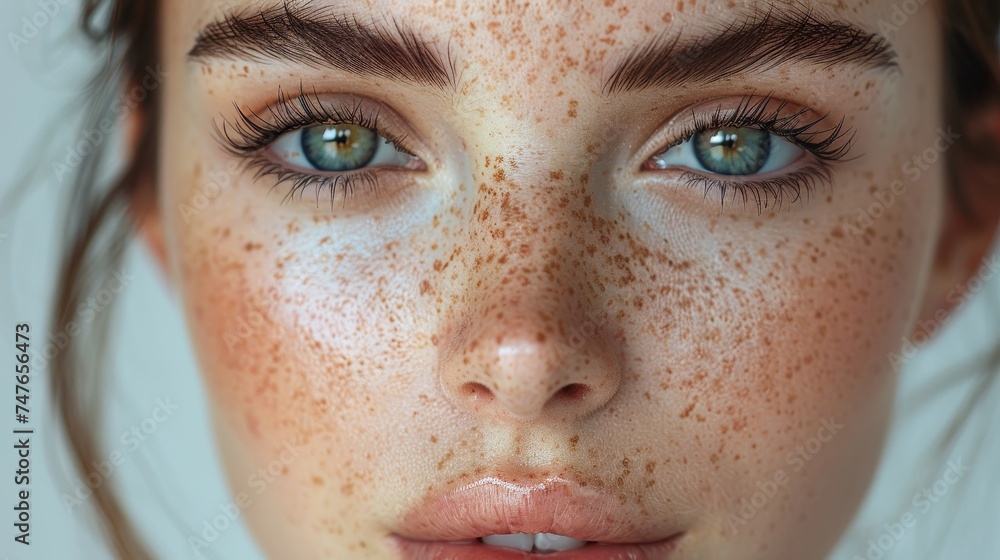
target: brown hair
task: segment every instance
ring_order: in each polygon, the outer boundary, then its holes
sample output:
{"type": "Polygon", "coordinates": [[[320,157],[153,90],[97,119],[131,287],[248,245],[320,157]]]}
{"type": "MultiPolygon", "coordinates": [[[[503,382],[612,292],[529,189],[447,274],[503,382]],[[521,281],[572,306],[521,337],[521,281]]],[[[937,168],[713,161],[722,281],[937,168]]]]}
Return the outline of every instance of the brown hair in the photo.
{"type": "MultiPolygon", "coordinates": [[[[51,320],[55,326],[71,322],[80,304],[96,291],[113,270],[120,268],[125,250],[137,226],[138,204],[152,204],[151,193],[140,192],[143,186],[151,186],[156,175],[160,89],[151,87],[135,110],[140,112],[141,124],[132,142],[134,150],[120,175],[109,187],[100,185],[97,178],[102,162],[102,144],[83,157],[74,178],[66,225],[66,249],[62,258],[51,320]]],[[[88,89],[89,98],[82,130],[91,130],[105,119],[112,118],[116,99],[159,60],[158,0],[84,0],[81,23],[85,36],[107,54],[88,89]]],[[[102,447],[93,428],[99,425],[105,372],[102,358],[111,313],[101,313],[96,316],[88,333],[71,339],[50,361],[50,383],[60,422],[66,433],[74,466],[84,476],[101,454],[102,447]]],[[[143,543],[112,485],[106,482],[92,490],[106,537],[117,557],[124,559],[150,559],[154,557],[143,543]]]]}
{"type": "MultiPolygon", "coordinates": [[[[117,179],[103,186],[97,179],[104,157],[99,148],[84,157],[73,180],[71,201],[66,222],[66,244],[51,318],[55,325],[68,324],[81,302],[98,289],[110,272],[120,267],[124,251],[138,227],[145,205],[154,203],[154,180],[156,176],[161,91],[155,88],[147,91],[137,110],[140,117],[135,135],[130,138],[134,150],[117,179]]],[[[1000,19],[1000,3],[995,0],[942,0],[940,6],[946,42],[946,118],[960,129],[959,149],[949,152],[950,183],[957,202],[971,215],[978,206],[961,187],[970,179],[964,170],[993,165],[998,159],[998,139],[983,143],[981,135],[966,133],[973,114],[1000,109],[1000,64],[997,42],[1000,19]]],[[[107,55],[89,91],[84,131],[112,115],[116,98],[159,62],[158,0],[85,0],[81,24],[86,37],[107,55]]],[[[101,364],[110,313],[101,313],[86,334],[76,337],[50,361],[50,379],[61,425],[66,430],[75,467],[83,476],[101,453],[102,445],[92,428],[98,425],[105,370],[101,364]]],[[[117,556],[125,560],[154,558],[127,515],[113,484],[103,484],[93,491],[102,527],[117,556]]],[[[990,362],[994,368],[1000,357],[1000,346],[990,362]]],[[[984,383],[996,377],[987,372],[984,383]]]]}

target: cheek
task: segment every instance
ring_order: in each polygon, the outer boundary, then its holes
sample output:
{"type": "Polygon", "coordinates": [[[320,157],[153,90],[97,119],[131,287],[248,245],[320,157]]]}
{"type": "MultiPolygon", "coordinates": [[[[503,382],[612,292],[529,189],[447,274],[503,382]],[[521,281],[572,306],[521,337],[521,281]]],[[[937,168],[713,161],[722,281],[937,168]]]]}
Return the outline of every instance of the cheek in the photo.
{"type": "MultiPolygon", "coordinates": [[[[282,553],[302,545],[303,556],[316,550],[303,544],[334,538],[343,546],[370,546],[376,538],[370,520],[395,512],[406,489],[418,475],[399,471],[399,463],[431,453],[447,410],[438,397],[432,324],[438,287],[427,278],[437,257],[421,258],[418,246],[437,245],[423,236],[402,243],[378,232],[345,240],[346,226],[281,209],[275,197],[263,198],[250,181],[233,177],[233,186],[187,220],[179,210],[172,215],[176,273],[200,369],[213,401],[218,439],[234,495],[244,491],[265,507],[250,507],[245,513],[265,547],[282,553]],[[273,465],[280,475],[262,484],[259,470],[273,465]],[[283,461],[290,447],[298,452],[293,461],[283,461]]],[[[204,190],[205,179],[193,170],[180,174],[170,208],[204,190]]]]}
{"type": "Polygon", "coordinates": [[[367,500],[366,493],[382,484],[362,459],[374,449],[385,449],[384,432],[373,425],[371,411],[383,402],[372,379],[385,377],[394,365],[375,349],[402,336],[382,311],[393,286],[366,271],[383,267],[371,257],[358,261],[357,255],[377,253],[369,247],[358,247],[353,251],[333,245],[329,229],[318,225],[309,217],[284,215],[274,197],[264,198],[254,183],[230,174],[231,185],[206,204],[194,203],[212,173],[223,171],[204,161],[185,171],[175,169],[170,202],[175,270],[199,366],[213,402],[213,419],[234,496],[245,492],[255,504],[244,511],[265,547],[287,551],[303,545],[302,558],[316,550],[300,543],[314,542],[316,533],[330,535],[350,533],[352,505],[367,500]],[[190,200],[197,211],[186,215],[182,207],[190,200]],[[351,282],[354,277],[368,278],[370,282],[351,282]],[[198,173],[200,165],[211,171],[198,173]]]}
{"type": "MultiPolygon", "coordinates": [[[[898,348],[912,327],[930,267],[943,189],[940,174],[931,172],[914,181],[902,176],[902,165],[879,178],[849,177],[836,186],[847,194],[832,204],[814,203],[824,212],[796,218],[765,220],[755,235],[748,236],[745,222],[720,220],[714,233],[718,258],[703,254],[700,286],[712,286],[699,295],[674,299],[657,310],[662,347],[660,363],[672,364],[664,380],[683,404],[677,423],[705,468],[703,474],[708,502],[715,502],[720,534],[769,535],[773,543],[833,542],[861,499],[881,447],[899,365],[898,348]],[[784,480],[776,496],[757,496],[776,477],[784,480]],[[893,181],[906,181],[905,193],[889,196],[893,181]],[[778,523],[787,538],[778,538],[769,524],[778,523]],[[841,425],[833,432],[827,425],[841,425]]],[[[657,351],[650,348],[641,353],[645,357],[657,351]]]]}
{"type": "Polygon", "coordinates": [[[648,262],[682,263],[671,268],[656,265],[632,271],[641,281],[623,291],[621,300],[634,303],[624,316],[626,354],[636,383],[631,384],[629,421],[638,426],[656,426],[654,460],[667,471],[683,469],[680,493],[692,508],[712,519],[718,534],[728,539],[737,534],[771,542],[772,557],[796,556],[772,548],[783,541],[799,551],[815,550],[817,555],[839,535],[865,490],[881,446],[899,365],[897,350],[912,327],[931,266],[944,190],[940,166],[916,175],[906,172],[904,153],[920,153],[919,146],[933,145],[935,130],[914,130],[912,144],[879,156],[883,170],[839,175],[833,196],[817,195],[807,204],[771,216],[685,214],[680,225],[644,239],[654,256],[648,262]],[[770,487],[776,476],[783,480],[778,492],[745,506],[765,486],[770,487]]]}

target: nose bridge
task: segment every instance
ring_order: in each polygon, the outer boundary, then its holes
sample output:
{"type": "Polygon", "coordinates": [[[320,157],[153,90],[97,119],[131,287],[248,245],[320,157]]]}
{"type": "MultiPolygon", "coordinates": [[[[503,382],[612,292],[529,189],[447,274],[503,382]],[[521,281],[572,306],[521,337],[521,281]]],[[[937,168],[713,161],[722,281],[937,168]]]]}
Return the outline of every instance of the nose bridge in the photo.
{"type": "Polygon", "coordinates": [[[621,376],[620,365],[612,349],[601,307],[588,281],[590,263],[585,251],[587,209],[568,174],[534,161],[529,165],[501,156],[483,157],[477,194],[470,223],[463,239],[462,264],[452,301],[458,302],[445,335],[440,372],[443,389],[454,402],[479,414],[518,420],[528,420],[559,413],[578,417],[595,412],[617,392],[621,376]],[[602,328],[579,329],[584,324],[602,328]]]}
{"type": "Polygon", "coordinates": [[[556,164],[536,161],[529,164],[499,154],[493,157],[485,156],[479,175],[485,179],[479,182],[470,226],[463,242],[468,253],[467,281],[462,289],[469,300],[501,305],[509,309],[524,307],[525,312],[517,321],[532,322],[543,316],[556,325],[562,320],[575,321],[592,312],[589,308],[597,303],[589,288],[590,264],[583,249],[587,244],[588,231],[585,208],[580,199],[589,198],[565,172],[553,170],[556,164]]]}

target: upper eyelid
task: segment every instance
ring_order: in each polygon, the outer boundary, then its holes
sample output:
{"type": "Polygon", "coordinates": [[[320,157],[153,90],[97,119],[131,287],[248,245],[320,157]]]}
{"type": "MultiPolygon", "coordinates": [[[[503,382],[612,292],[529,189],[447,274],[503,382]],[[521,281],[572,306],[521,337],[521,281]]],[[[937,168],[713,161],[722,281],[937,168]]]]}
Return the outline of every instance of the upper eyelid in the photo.
{"type": "Polygon", "coordinates": [[[267,104],[260,110],[242,108],[239,104],[234,102],[234,115],[230,118],[223,114],[212,122],[215,136],[225,150],[234,155],[245,155],[265,148],[286,133],[311,126],[317,126],[327,123],[349,123],[372,128],[413,157],[419,157],[416,152],[424,145],[411,134],[412,130],[396,112],[381,102],[360,95],[345,93],[323,94],[316,91],[307,91],[300,85],[299,94],[294,96],[286,93],[279,88],[275,100],[267,104]]]}
{"type": "Polygon", "coordinates": [[[847,157],[854,144],[857,132],[852,128],[845,128],[846,116],[842,117],[831,126],[825,124],[831,117],[830,113],[820,114],[810,109],[776,97],[772,94],[751,94],[735,99],[727,105],[725,99],[716,99],[699,103],[676,113],[661,124],[634,157],[632,167],[639,168],[651,158],[689,139],[695,132],[726,126],[734,126],[733,121],[737,121],[740,125],[765,130],[782,137],[822,159],[830,161],[839,161],[852,159],[847,157]],[[786,120],[778,126],[766,126],[776,117],[779,122],[793,115],[799,120],[786,120]]]}

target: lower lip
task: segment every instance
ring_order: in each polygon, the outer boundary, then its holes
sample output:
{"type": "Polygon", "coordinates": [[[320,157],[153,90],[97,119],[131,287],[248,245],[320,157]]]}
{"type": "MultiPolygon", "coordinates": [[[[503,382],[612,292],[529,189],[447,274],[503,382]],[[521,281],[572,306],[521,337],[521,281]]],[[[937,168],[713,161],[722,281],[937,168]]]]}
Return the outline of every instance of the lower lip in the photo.
{"type": "Polygon", "coordinates": [[[424,542],[397,537],[392,538],[405,560],[566,560],[571,558],[575,560],[664,560],[677,546],[682,535],[678,534],[663,541],[640,544],[590,544],[577,549],[543,554],[526,552],[487,545],[481,542],[461,543],[424,542]]]}

